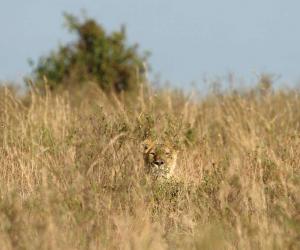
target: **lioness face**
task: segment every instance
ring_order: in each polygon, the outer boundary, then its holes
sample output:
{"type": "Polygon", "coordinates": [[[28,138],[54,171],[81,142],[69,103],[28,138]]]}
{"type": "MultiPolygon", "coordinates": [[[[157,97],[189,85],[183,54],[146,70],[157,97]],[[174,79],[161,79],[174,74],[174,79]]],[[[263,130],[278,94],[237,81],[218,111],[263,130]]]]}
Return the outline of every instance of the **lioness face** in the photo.
{"type": "Polygon", "coordinates": [[[160,143],[149,140],[145,140],[143,144],[144,148],[143,157],[144,155],[145,168],[146,172],[156,179],[158,178],[162,178],[166,179],[170,178],[173,174],[176,165],[177,155],[177,151],[170,145],[166,143],[160,143]]]}

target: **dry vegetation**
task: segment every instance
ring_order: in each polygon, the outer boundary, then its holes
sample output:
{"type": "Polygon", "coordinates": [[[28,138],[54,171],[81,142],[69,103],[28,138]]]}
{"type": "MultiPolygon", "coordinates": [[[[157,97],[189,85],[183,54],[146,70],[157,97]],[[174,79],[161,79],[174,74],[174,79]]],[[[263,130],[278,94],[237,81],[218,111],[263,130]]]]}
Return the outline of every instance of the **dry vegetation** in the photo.
{"type": "Polygon", "coordinates": [[[300,95],[296,90],[260,92],[256,90],[223,94],[210,94],[199,101],[175,91],[162,90],[157,93],[141,93],[137,100],[129,102],[125,98],[107,97],[96,86],[74,93],[46,94],[42,96],[32,91],[25,97],[18,97],[10,88],[1,88],[0,93],[0,235],[1,249],[241,249],[300,249],[300,109],[300,95]],[[169,137],[176,141],[181,149],[176,174],[176,180],[164,183],[154,183],[143,176],[143,161],[139,144],[148,131],[159,136],[169,137]]]}

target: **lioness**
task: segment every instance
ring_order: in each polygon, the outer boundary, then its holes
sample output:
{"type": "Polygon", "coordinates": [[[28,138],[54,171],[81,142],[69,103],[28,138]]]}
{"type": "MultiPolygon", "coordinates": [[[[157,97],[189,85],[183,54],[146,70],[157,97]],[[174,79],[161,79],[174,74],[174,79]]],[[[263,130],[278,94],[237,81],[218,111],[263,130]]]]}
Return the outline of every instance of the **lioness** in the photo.
{"type": "Polygon", "coordinates": [[[174,170],[176,165],[177,155],[177,150],[169,143],[162,143],[148,139],[143,142],[143,154],[145,166],[145,170],[147,174],[151,175],[155,179],[168,179],[173,176],[174,170]]]}

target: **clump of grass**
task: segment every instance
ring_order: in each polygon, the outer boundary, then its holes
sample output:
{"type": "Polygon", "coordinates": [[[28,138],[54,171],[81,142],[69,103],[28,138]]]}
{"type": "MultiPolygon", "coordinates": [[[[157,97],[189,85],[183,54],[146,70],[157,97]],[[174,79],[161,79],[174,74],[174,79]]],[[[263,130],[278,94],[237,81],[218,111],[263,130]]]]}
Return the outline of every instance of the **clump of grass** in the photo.
{"type": "Polygon", "coordinates": [[[97,87],[91,86],[84,90],[52,94],[47,92],[43,97],[32,91],[25,97],[18,96],[10,89],[5,87],[0,90],[0,233],[1,249],[201,249],[296,249],[300,247],[299,189],[300,185],[300,127],[299,94],[296,90],[262,93],[253,91],[211,94],[201,100],[190,100],[179,92],[162,90],[155,94],[150,91],[141,94],[134,103],[122,98],[108,97],[97,87]],[[139,145],[142,140],[149,135],[168,139],[177,143],[180,150],[175,179],[164,183],[151,182],[144,174],[142,154],[139,145]]]}

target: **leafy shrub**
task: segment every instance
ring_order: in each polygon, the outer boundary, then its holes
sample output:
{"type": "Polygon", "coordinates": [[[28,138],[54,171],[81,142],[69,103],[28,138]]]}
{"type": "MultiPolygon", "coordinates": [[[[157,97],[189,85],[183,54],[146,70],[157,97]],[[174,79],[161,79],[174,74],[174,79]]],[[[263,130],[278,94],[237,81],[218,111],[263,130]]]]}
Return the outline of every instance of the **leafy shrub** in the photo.
{"type": "Polygon", "coordinates": [[[82,22],[73,15],[65,14],[66,22],[70,32],[77,35],[77,41],[59,47],[57,50],[53,51],[48,55],[40,58],[33,71],[35,80],[38,84],[47,79],[50,89],[55,89],[59,86],[72,85],[89,81],[95,81],[104,91],[114,91],[118,92],[137,90],[139,82],[137,78],[139,73],[143,70],[143,64],[147,59],[148,55],[144,52],[142,55],[138,53],[138,45],[129,46],[126,42],[126,34],[124,26],[120,31],[113,32],[109,34],[93,19],[87,18],[82,22]]]}

